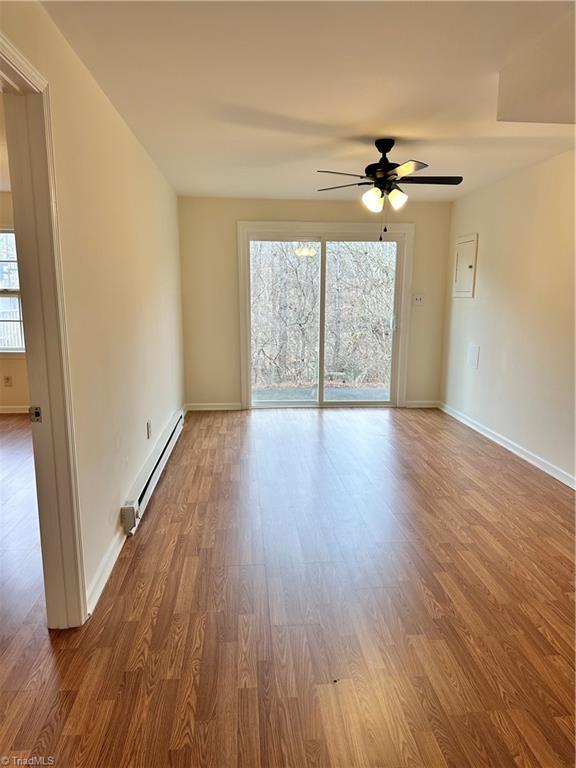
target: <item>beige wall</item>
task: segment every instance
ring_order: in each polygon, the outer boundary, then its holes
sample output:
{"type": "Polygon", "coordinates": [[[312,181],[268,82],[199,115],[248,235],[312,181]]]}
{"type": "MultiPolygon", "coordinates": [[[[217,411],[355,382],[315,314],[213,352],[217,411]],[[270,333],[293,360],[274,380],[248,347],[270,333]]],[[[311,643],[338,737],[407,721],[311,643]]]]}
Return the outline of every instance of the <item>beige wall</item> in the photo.
{"type": "MultiPolygon", "coordinates": [[[[574,154],[566,153],[500,181],[455,203],[451,223],[451,240],[462,234],[478,232],[477,286],[474,299],[452,299],[450,285],[447,298],[444,399],[448,405],[571,475],[574,467],[574,154]],[[480,362],[477,371],[466,367],[466,355],[469,344],[480,344],[480,362]]],[[[453,248],[448,280],[452,280],[453,248]]]]}
{"type": "MultiPolygon", "coordinates": [[[[29,404],[28,381],[27,377],[26,360],[24,356],[10,355],[6,353],[0,353],[0,414],[4,411],[25,410],[29,404]],[[12,387],[4,386],[4,376],[10,376],[12,380],[12,387]]],[[[13,218],[11,196],[10,192],[0,192],[0,229],[11,229],[13,225],[13,218]]]]}
{"type": "Polygon", "coordinates": [[[176,195],[44,10],[38,3],[3,3],[0,12],[0,27],[14,44],[48,80],[50,85],[57,193],[78,466],[82,541],[88,592],[106,557],[110,558],[121,541],[119,510],[154,444],[146,439],[146,419],[151,419],[155,439],[182,403],[180,272],[179,264],[176,195]]]}
{"type": "MultiPolygon", "coordinates": [[[[10,229],[13,225],[13,217],[11,193],[9,192],[0,192],[0,228],[5,228],[10,229]]],[[[0,98],[2,98],[1,93],[0,98]]]]}
{"type": "MultiPolygon", "coordinates": [[[[238,220],[275,221],[374,222],[374,215],[364,210],[359,202],[200,198],[182,197],[179,201],[180,239],[181,247],[185,362],[185,402],[193,404],[237,404],[241,401],[238,266],[236,225],[238,220]]],[[[412,291],[425,293],[425,305],[412,308],[407,385],[407,401],[438,401],[440,392],[441,354],[447,243],[449,230],[450,205],[445,203],[410,203],[390,221],[416,224],[412,291]]]]}

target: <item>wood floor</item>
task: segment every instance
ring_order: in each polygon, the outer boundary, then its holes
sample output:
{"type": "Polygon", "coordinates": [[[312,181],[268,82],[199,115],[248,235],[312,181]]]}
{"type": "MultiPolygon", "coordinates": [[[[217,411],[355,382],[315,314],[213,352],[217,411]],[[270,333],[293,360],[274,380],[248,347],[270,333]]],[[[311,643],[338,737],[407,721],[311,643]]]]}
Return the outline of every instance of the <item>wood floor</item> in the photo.
{"type": "Polygon", "coordinates": [[[48,633],[37,609],[2,630],[0,665],[0,755],[54,756],[57,766],[168,768],[172,766],[331,768],[505,768],[556,768],[573,765],[573,494],[569,489],[437,411],[330,409],[189,414],[184,432],[136,537],[128,540],[94,616],[81,629],[48,633]]]}
{"type": "MultiPolygon", "coordinates": [[[[28,415],[8,415],[0,414],[0,654],[2,653],[13,634],[22,622],[38,621],[42,623],[46,622],[44,606],[43,582],[33,456],[30,424],[28,415]]],[[[3,659],[0,655],[0,682],[2,678],[3,659]]],[[[0,740],[0,757],[2,752],[0,740]]]]}

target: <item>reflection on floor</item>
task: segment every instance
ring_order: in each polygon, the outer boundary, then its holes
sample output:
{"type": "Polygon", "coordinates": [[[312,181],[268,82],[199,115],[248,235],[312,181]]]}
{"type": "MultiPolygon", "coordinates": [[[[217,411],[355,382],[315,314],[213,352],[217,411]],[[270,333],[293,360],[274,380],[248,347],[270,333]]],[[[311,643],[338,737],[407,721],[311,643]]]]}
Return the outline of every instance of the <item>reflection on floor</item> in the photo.
{"type": "Polygon", "coordinates": [[[43,582],[31,433],[28,415],[0,415],[0,654],[4,650],[16,627],[24,624],[29,627],[34,624],[45,625],[43,582]]]}

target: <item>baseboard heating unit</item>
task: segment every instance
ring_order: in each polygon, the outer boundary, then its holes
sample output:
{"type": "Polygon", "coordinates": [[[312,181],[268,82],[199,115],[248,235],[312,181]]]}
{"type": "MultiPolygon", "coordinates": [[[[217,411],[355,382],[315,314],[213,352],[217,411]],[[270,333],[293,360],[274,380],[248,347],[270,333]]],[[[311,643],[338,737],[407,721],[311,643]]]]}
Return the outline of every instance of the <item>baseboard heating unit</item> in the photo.
{"type": "Polygon", "coordinates": [[[121,508],[121,519],[126,535],[133,535],[141,521],[146,508],[171,453],[183,429],[184,419],[184,414],[180,410],[171,421],[159,439],[151,456],[141,473],[127,501],[121,508]]]}

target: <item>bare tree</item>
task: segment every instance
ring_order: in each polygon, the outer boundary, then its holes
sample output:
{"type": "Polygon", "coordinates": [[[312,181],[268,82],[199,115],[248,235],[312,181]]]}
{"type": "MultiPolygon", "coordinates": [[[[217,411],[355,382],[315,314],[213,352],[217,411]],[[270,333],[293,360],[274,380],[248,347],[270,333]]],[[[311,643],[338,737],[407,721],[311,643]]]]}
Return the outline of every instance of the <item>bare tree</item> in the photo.
{"type": "MultiPolygon", "coordinates": [[[[318,376],[319,332],[320,243],[256,241],[251,243],[252,383],[254,388],[270,390],[280,388],[315,388],[318,376]]],[[[391,319],[394,312],[394,292],[396,244],[392,242],[329,242],[327,246],[325,368],[326,384],[331,387],[389,388],[392,351],[391,319]]]]}

